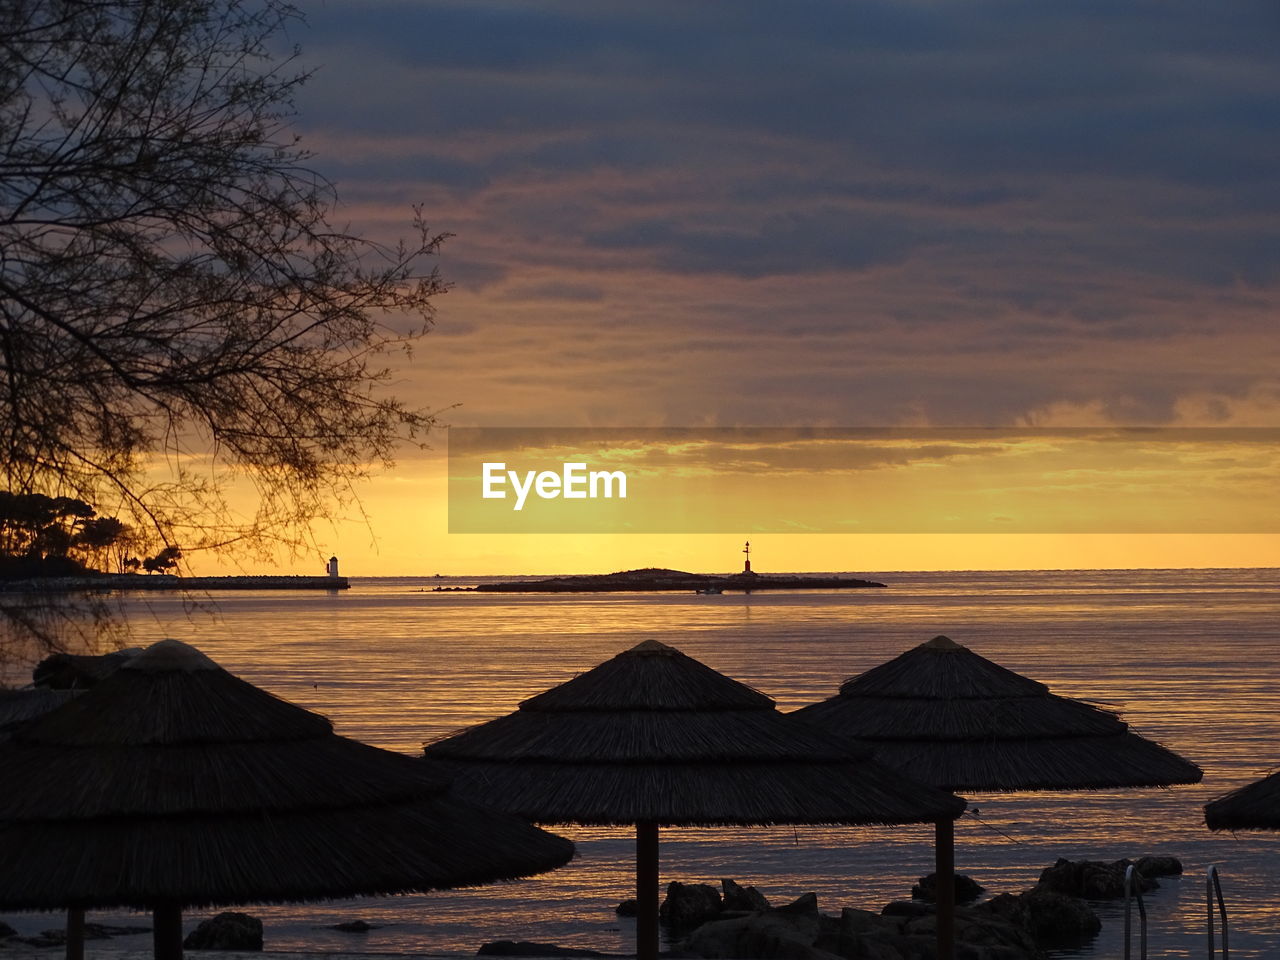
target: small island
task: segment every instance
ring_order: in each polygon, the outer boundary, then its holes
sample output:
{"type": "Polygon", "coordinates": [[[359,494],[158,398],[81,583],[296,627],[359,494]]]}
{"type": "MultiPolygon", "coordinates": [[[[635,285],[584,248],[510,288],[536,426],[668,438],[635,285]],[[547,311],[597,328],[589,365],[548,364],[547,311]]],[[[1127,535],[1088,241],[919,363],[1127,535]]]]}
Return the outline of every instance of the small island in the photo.
{"type": "Polygon", "coordinates": [[[481,584],[471,588],[434,588],[438,591],[471,590],[479,592],[536,592],[540,593],[583,592],[692,592],[713,594],[731,591],[860,589],[886,587],[883,583],[850,577],[832,577],[797,575],[783,576],[757,574],[751,568],[749,540],[742,552],[747,555],[742,572],[734,574],[699,574],[665,568],[648,567],[599,575],[568,575],[542,579],[481,584]]]}
{"type": "Polygon", "coordinates": [[[570,575],[537,580],[480,584],[470,589],[481,592],[703,592],[783,590],[883,588],[885,584],[873,581],[848,577],[780,576],[761,575],[748,572],[727,575],[699,574],[663,568],[642,568],[600,575],[570,575]]]}

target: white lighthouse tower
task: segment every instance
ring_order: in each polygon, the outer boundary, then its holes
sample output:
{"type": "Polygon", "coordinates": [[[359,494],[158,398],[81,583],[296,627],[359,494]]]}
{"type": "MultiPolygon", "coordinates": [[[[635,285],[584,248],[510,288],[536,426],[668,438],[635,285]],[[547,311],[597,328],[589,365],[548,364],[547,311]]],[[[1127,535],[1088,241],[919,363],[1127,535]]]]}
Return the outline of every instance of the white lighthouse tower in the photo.
{"type": "Polygon", "coordinates": [[[329,558],[326,568],[328,577],[333,578],[339,578],[339,572],[338,559],[335,554],[329,558]]]}

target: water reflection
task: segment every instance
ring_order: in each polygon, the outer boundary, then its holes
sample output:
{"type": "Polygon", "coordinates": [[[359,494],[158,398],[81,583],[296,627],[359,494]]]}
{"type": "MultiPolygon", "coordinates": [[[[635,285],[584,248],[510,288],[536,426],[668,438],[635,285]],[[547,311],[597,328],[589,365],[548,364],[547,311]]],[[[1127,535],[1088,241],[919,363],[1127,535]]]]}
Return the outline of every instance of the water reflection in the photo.
{"type": "MultiPolygon", "coordinates": [[[[1110,572],[1014,574],[874,574],[892,588],[836,594],[510,596],[417,592],[449,580],[354,581],[354,589],[334,594],[236,594],[217,597],[216,611],[153,595],[135,606],[138,642],[172,635],[196,643],[236,674],[333,719],[340,733],[413,754],[423,741],[512,710],[522,700],[647,638],[660,639],[773,696],[784,711],[832,695],[841,681],[941,632],[1012,669],[1049,684],[1055,693],[1116,706],[1139,733],[1163,743],[1205,768],[1203,784],[1169,790],[975,796],[981,815],[957,825],[957,866],[993,891],[1023,889],[1059,856],[1099,859],[1169,852],[1182,858],[1190,875],[1165,881],[1148,900],[1154,956],[1201,956],[1204,949],[1203,868],[1221,863],[1237,957],[1280,955],[1280,838],[1264,835],[1214,836],[1203,828],[1200,807],[1207,799],[1264,774],[1280,759],[1275,571],[1110,572]]],[[[254,908],[268,922],[268,949],[353,949],[352,936],[315,928],[359,916],[385,926],[359,938],[359,949],[471,954],[484,939],[535,939],[621,952],[634,940],[632,922],[613,915],[613,905],[631,894],[631,832],[565,828],[580,843],[580,859],[545,878],[471,891],[323,906],[254,908]]],[[[787,829],[664,830],[664,879],[715,881],[727,876],[756,885],[777,902],[814,890],[827,911],[846,905],[874,908],[906,894],[913,879],[931,870],[932,834],[928,828],[787,829]]],[[[1103,937],[1079,955],[1119,955],[1119,906],[1106,906],[1103,937]]],[[[48,916],[9,918],[24,933],[52,925],[48,916]]]]}

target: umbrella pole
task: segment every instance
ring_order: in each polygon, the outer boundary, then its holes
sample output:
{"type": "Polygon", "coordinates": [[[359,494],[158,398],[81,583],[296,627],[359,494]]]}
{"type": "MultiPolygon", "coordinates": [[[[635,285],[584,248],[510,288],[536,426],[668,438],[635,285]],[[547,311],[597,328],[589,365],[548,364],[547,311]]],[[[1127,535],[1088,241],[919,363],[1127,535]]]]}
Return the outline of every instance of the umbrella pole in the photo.
{"type": "Polygon", "coordinates": [[[183,952],[182,927],[182,915],[181,906],[175,902],[155,906],[153,913],[153,930],[154,960],[182,960],[183,952]]]}
{"type": "Polygon", "coordinates": [[[85,912],[83,908],[72,907],[67,910],[65,954],[67,960],[84,960],[84,936],[85,912]]]}
{"type": "Polygon", "coordinates": [[[637,960],[656,960],[659,950],[659,862],[658,825],[653,822],[636,822],[636,850],[637,960]]]}
{"type": "Polygon", "coordinates": [[[935,825],[935,859],[936,935],[938,960],[953,960],[955,939],[954,822],[950,820],[938,820],[935,825]]]}

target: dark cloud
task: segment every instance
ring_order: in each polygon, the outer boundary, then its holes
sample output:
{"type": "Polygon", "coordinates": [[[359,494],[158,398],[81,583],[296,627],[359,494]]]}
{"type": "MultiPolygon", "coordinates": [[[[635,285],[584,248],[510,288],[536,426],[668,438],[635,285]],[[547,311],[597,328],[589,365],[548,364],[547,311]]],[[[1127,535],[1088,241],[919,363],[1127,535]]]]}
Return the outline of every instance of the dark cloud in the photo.
{"type": "Polygon", "coordinates": [[[551,281],[510,287],[503,293],[506,298],[517,300],[543,300],[570,301],[594,303],[605,300],[605,292],[602,287],[592,284],[577,284],[569,282],[551,281]]]}
{"type": "Polygon", "coordinates": [[[1280,298],[1280,75],[1273,66],[1280,5],[1252,0],[1214,6],[1201,0],[935,3],[924,0],[735,0],[614,5],[565,0],[330,3],[309,9],[310,27],[296,36],[317,73],[299,100],[301,125],[324,146],[316,163],[357,206],[427,201],[435,224],[459,234],[442,265],[464,294],[448,303],[468,331],[455,348],[507,368],[474,372],[543,395],[541,402],[604,417],[642,409],[677,423],[697,415],[737,422],[848,422],[916,416],[951,422],[1004,421],[1062,402],[1143,420],[1169,419],[1187,393],[1240,393],[1280,362],[1280,346],[1266,336],[1280,298]],[[732,386],[743,372],[754,377],[749,395],[732,386]],[[591,391],[630,390],[616,403],[591,391]]]}
{"type": "Polygon", "coordinates": [[[639,221],[589,236],[587,242],[606,248],[645,249],[653,253],[661,269],[678,272],[719,272],[748,277],[840,270],[857,270],[900,261],[916,246],[942,239],[941,230],[916,223],[836,210],[772,215],[757,225],[746,223],[732,229],[681,225],[674,219],[639,221]]]}

